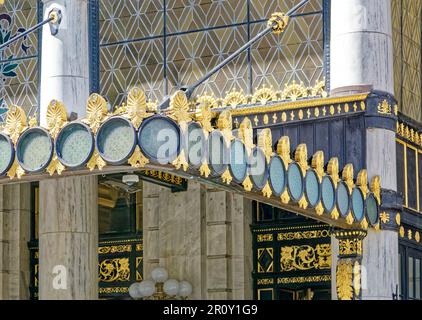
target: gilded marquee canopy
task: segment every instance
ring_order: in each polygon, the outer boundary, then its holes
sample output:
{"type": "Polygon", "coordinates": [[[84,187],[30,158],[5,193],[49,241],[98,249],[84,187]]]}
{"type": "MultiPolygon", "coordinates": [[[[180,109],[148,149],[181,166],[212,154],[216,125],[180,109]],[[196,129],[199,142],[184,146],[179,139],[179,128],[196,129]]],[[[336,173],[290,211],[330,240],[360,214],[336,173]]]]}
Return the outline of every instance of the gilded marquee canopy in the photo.
{"type": "Polygon", "coordinates": [[[106,100],[96,93],[88,98],[86,118],[76,121],[68,121],[66,107],[59,101],[52,101],[48,107],[46,126],[41,128],[35,120],[27,118],[22,108],[16,106],[10,107],[0,139],[1,158],[0,165],[0,183],[4,183],[45,179],[49,177],[149,170],[159,170],[242,194],[247,197],[343,228],[354,229],[380,228],[381,200],[381,181],[376,175],[370,182],[365,169],[360,170],[356,177],[353,164],[347,164],[341,167],[337,156],[328,160],[322,150],[310,155],[306,144],[300,144],[292,151],[289,136],[282,136],[274,146],[272,133],[269,128],[260,130],[255,140],[253,128],[260,122],[287,122],[294,118],[299,119],[325,117],[342,113],[366,112],[365,95],[339,98],[326,98],[322,89],[319,98],[279,104],[272,103],[271,91],[266,88],[257,91],[256,95],[250,99],[260,105],[254,108],[258,122],[248,115],[248,108],[232,108],[233,99],[222,108],[215,105],[216,101],[206,95],[199,97],[196,102],[189,101],[183,91],[177,91],[172,97],[169,110],[157,115],[153,104],[147,102],[145,95],[139,88],[132,88],[126,102],[113,112],[108,112],[106,100]],[[278,115],[270,120],[264,118],[273,113],[278,115]]]}

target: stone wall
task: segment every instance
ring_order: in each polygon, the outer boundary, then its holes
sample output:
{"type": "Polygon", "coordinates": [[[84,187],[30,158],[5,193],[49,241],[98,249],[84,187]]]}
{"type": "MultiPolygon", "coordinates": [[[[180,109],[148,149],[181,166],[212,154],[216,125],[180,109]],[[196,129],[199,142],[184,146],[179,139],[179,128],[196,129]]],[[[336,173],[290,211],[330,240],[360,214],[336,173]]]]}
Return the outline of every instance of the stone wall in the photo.
{"type": "Polygon", "coordinates": [[[251,209],[251,201],[247,200],[240,196],[207,187],[195,182],[190,182],[186,192],[173,193],[168,189],[148,183],[144,183],[143,215],[144,219],[144,276],[148,278],[153,268],[159,265],[168,268],[170,278],[189,280],[194,286],[193,299],[252,299],[252,244],[251,233],[249,228],[252,216],[251,209]]]}

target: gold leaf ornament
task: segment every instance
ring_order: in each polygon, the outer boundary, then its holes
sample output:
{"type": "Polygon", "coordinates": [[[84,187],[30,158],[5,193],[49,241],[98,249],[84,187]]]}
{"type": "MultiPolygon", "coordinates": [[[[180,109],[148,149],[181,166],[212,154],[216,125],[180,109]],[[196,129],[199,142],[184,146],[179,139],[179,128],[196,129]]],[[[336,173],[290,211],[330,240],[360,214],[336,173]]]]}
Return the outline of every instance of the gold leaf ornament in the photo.
{"type": "Polygon", "coordinates": [[[15,145],[19,138],[21,133],[26,129],[27,125],[27,119],[26,115],[24,111],[21,107],[13,105],[15,106],[11,106],[7,113],[5,124],[4,131],[10,138],[15,145]]]}
{"type": "Polygon", "coordinates": [[[62,102],[56,100],[52,100],[48,106],[47,111],[46,117],[47,123],[47,128],[51,135],[54,140],[56,139],[61,129],[66,125],[67,121],[67,112],[65,107],[62,102]]]}
{"type": "Polygon", "coordinates": [[[51,176],[53,176],[56,171],[58,175],[61,175],[64,170],[65,170],[65,166],[60,162],[57,156],[58,155],[55,155],[49,165],[46,170],[50,175],[51,176]]]}
{"type": "Polygon", "coordinates": [[[152,113],[147,113],[147,103],[145,93],[139,88],[135,87],[129,91],[128,95],[127,104],[125,108],[127,113],[127,117],[131,120],[135,128],[139,128],[141,124],[144,119],[153,115],[152,113]]]}
{"type": "Polygon", "coordinates": [[[189,113],[189,102],[185,93],[184,91],[178,90],[172,97],[170,103],[170,117],[176,121],[180,124],[186,123],[191,121],[192,119],[190,114],[189,113]]]}
{"type": "Polygon", "coordinates": [[[88,124],[95,135],[102,123],[107,117],[107,103],[105,99],[101,96],[95,93],[88,98],[87,109],[87,117],[82,121],[88,124]]]}
{"type": "Polygon", "coordinates": [[[258,145],[261,149],[266,157],[267,163],[269,163],[273,154],[272,141],[272,136],[271,129],[266,128],[260,131],[258,137],[258,145]]]}
{"type": "Polygon", "coordinates": [[[350,261],[339,261],[337,266],[336,279],[337,295],[339,300],[353,300],[353,267],[350,261]]]}
{"type": "Polygon", "coordinates": [[[128,162],[132,167],[137,168],[143,168],[150,162],[149,159],[144,156],[139,146],[136,146],[135,150],[131,157],[128,160],[128,162]]]}
{"type": "Polygon", "coordinates": [[[88,163],[87,162],[87,166],[92,172],[97,166],[99,170],[101,170],[106,166],[106,162],[102,159],[97,150],[95,150],[93,155],[88,163]]]}

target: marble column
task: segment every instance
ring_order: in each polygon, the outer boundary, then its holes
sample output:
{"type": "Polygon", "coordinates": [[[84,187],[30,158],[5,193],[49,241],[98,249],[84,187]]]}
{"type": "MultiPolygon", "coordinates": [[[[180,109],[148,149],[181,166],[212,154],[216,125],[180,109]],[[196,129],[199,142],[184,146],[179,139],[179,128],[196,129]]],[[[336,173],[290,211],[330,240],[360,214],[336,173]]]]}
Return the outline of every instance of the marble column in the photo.
{"type": "Polygon", "coordinates": [[[167,189],[148,183],[144,183],[143,197],[144,213],[144,277],[148,278],[153,268],[157,266],[162,266],[168,268],[170,277],[178,279],[185,279],[192,283],[194,291],[191,299],[252,299],[252,241],[249,226],[251,222],[251,202],[240,196],[215,189],[211,189],[198,183],[190,181],[187,192],[172,193],[167,189]]]}
{"type": "Polygon", "coordinates": [[[14,184],[8,185],[0,186],[0,282],[0,300],[25,300],[29,299],[29,287],[30,269],[28,243],[30,236],[30,184],[14,184]]]}
{"type": "Polygon", "coordinates": [[[332,92],[345,92],[357,90],[356,86],[367,85],[372,85],[374,90],[379,90],[394,93],[392,29],[391,14],[391,0],[331,0],[331,51],[330,58],[331,62],[330,79],[332,92]]]}
{"type": "MultiPolygon", "coordinates": [[[[366,91],[370,88],[381,91],[386,94],[394,95],[394,82],[391,5],[391,0],[331,0],[331,94],[336,95],[366,91]]],[[[362,299],[366,300],[379,299],[392,299],[392,295],[398,283],[398,235],[396,231],[384,230],[379,232],[370,230],[363,242],[362,271],[362,299]]],[[[381,187],[386,190],[397,191],[395,133],[389,129],[379,128],[374,126],[367,127],[366,158],[369,182],[376,175],[381,176],[381,187]]]]}
{"type": "MultiPolygon", "coordinates": [[[[98,299],[98,237],[97,178],[93,176],[73,177],[41,181],[40,187],[39,274],[39,299],[98,299]]],[[[56,99],[64,103],[70,115],[80,118],[85,115],[85,108],[89,93],[88,17],[87,6],[87,0],[56,0],[52,1],[44,0],[44,16],[45,18],[53,7],[61,10],[63,16],[59,31],[55,36],[51,35],[48,24],[43,28],[41,74],[41,100],[40,123],[45,126],[47,106],[52,99],[56,99]]]]}

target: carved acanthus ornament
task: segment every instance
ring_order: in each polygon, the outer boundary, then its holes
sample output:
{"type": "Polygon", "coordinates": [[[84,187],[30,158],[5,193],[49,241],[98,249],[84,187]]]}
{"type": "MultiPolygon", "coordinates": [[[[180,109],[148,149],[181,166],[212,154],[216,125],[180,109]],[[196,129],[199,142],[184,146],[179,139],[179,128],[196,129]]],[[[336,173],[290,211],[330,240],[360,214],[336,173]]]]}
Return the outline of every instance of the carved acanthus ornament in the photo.
{"type": "Polygon", "coordinates": [[[380,176],[374,176],[371,181],[370,188],[370,189],[377,201],[380,206],[381,202],[381,180],[380,176]]]}
{"type": "Polygon", "coordinates": [[[353,267],[351,261],[339,261],[337,265],[336,279],[336,283],[337,295],[339,300],[353,300],[353,267]]]}
{"type": "Polygon", "coordinates": [[[349,193],[351,193],[355,185],[354,184],[354,171],[353,164],[347,164],[344,168],[342,174],[342,178],[348,187],[349,191],[349,193]]]}
{"type": "Polygon", "coordinates": [[[154,113],[147,113],[147,106],[146,97],[143,91],[135,87],[129,91],[128,96],[125,115],[132,123],[136,129],[139,128],[142,122],[146,118],[151,117],[154,113]]]}
{"type": "Polygon", "coordinates": [[[251,151],[255,146],[253,142],[253,131],[252,124],[249,118],[245,117],[241,123],[238,132],[238,138],[241,139],[245,146],[248,154],[249,156],[251,151]]]}
{"type": "Polygon", "coordinates": [[[325,174],[324,167],[324,153],[323,151],[320,151],[316,152],[312,159],[312,168],[314,169],[318,176],[320,182],[322,182],[322,178],[323,178],[325,174]]]}
{"type": "Polygon", "coordinates": [[[279,141],[277,145],[277,154],[280,156],[284,163],[286,170],[288,167],[293,161],[291,158],[290,140],[288,136],[283,136],[279,141]]]}
{"type": "Polygon", "coordinates": [[[295,154],[295,160],[299,165],[301,169],[303,176],[305,176],[308,169],[309,169],[308,158],[308,153],[306,144],[300,144],[297,148],[295,154]]]}
{"type": "Polygon", "coordinates": [[[368,180],[367,171],[368,170],[364,169],[359,172],[357,177],[356,184],[360,189],[362,191],[364,198],[365,199],[366,199],[368,191],[368,180]]]}
{"type": "Polygon", "coordinates": [[[170,118],[171,118],[177,122],[178,122],[181,127],[184,127],[186,126],[188,122],[192,121],[192,118],[189,112],[189,109],[190,105],[186,95],[184,91],[178,90],[172,97],[170,102],[169,113],[170,118]]]}
{"type": "Polygon", "coordinates": [[[145,157],[141,151],[139,146],[136,146],[135,150],[133,154],[128,160],[128,162],[132,167],[137,168],[143,168],[150,162],[148,158],[145,157]]]}
{"type": "Polygon", "coordinates": [[[213,132],[213,128],[211,124],[212,118],[212,112],[211,110],[216,107],[216,101],[210,96],[203,96],[198,99],[199,104],[196,111],[195,116],[195,120],[201,123],[203,130],[207,133],[213,132]]]}
{"type": "Polygon", "coordinates": [[[269,163],[271,158],[273,155],[272,138],[272,134],[271,129],[267,128],[265,129],[264,129],[259,132],[258,141],[258,145],[261,149],[266,157],[267,163],[269,163]]]}
{"type": "Polygon", "coordinates": [[[95,150],[93,155],[87,164],[87,166],[91,172],[92,171],[97,167],[100,171],[101,170],[106,166],[106,162],[102,159],[97,150],[95,150]]]}
{"type": "Polygon", "coordinates": [[[94,93],[88,99],[87,107],[86,109],[87,113],[87,117],[84,119],[82,121],[90,126],[91,129],[94,134],[96,133],[101,125],[107,118],[107,102],[103,97],[99,95],[94,93]]]}
{"type": "Polygon", "coordinates": [[[327,171],[333,182],[336,188],[338,183],[341,180],[339,176],[339,163],[338,158],[331,158],[328,164],[327,171]]]}
{"type": "Polygon", "coordinates": [[[48,106],[46,118],[47,122],[47,128],[51,135],[54,140],[56,139],[61,129],[66,125],[67,121],[67,112],[65,107],[62,102],[56,100],[52,100],[48,106]]]}
{"type": "Polygon", "coordinates": [[[233,134],[232,133],[232,116],[230,111],[228,110],[224,110],[226,111],[221,112],[218,119],[217,124],[218,129],[220,130],[224,137],[227,144],[228,145],[230,145],[230,143],[234,138],[233,134]]]}
{"type": "Polygon", "coordinates": [[[7,113],[4,130],[5,133],[8,134],[13,143],[16,144],[21,134],[27,127],[27,119],[26,115],[24,111],[21,107],[13,105],[15,106],[11,106],[7,113]]]}

